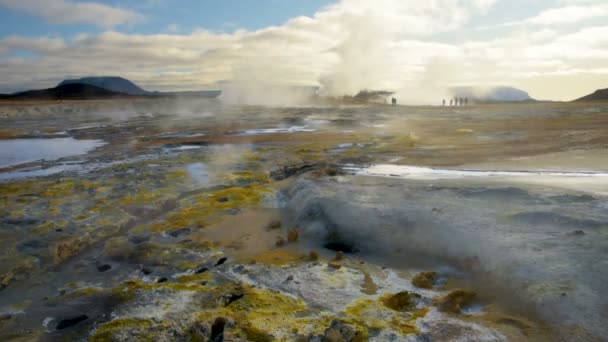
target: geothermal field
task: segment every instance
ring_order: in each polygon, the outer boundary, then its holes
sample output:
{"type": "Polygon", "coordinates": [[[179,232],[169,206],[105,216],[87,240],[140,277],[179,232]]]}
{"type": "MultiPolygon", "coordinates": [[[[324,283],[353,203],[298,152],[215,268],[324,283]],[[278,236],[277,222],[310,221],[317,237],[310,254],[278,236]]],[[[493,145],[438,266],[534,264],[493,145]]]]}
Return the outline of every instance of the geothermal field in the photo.
{"type": "Polygon", "coordinates": [[[218,100],[157,98],[0,104],[0,341],[465,341],[604,341],[608,333],[608,120],[608,104],[550,103],[472,105],[467,107],[349,106],[265,107],[228,105],[218,100]]]}

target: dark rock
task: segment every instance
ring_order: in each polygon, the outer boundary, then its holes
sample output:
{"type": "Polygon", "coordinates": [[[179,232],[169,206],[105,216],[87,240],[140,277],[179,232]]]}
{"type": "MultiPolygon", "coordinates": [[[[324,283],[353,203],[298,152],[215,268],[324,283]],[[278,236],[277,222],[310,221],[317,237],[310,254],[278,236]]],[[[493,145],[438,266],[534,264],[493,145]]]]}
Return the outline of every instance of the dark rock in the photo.
{"type": "Polygon", "coordinates": [[[35,219],[27,218],[18,219],[14,218],[10,218],[3,220],[4,224],[21,226],[30,225],[34,225],[38,223],[39,221],[35,219]]]}
{"type": "Polygon", "coordinates": [[[282,224],[280,220],[272,220],[267,226],[267,228],[271,230],[276,229],[277,229],[281,228],[282,224]]]}
{"type": "Polygon", "coordinates": [[[195,270],[195,274],[201,274],[207,271],[208,271],[208,267],[207,267],[204,266],[200,267],[195,270]]]}
{"type": "Polygon", "coordinates": [[[358,250],[356,247],[346,242],[342,241],[331,241],[326,243],[323,247],[330,250],[338,252],[342,252],[348,254],[356,253],[358,250]]]}
{"type": "Polygon", "coordinates": [[[64,319],[58,322],[57,326],[56,327],[57,330],[62,330],[73,326],[89,318],[87,315],[83,314],[75,317],[64,319]]]}
{"type": "Polygon", "coordinates": [[[309,259],[312,261],[317,261],[319,259],[319,255],[318,252],[314,251],[310,251],[309,254],[309,259]]]}
{"type": "Polygon", "coordinates": [[[33,252],[42,248],[48,248],[48,243],[44,241],[40,240],[30,240],[22,243],[17,246],[17,251],[25,253],[29,253],[33,252]]]}
{"type": "Polygon", "coordinates": [[[137,245],[150,240],[150,237],[148,236],[141,236],[135,235],[133,236],[129,236],[128,240],[132,243],[137,245]]]}
{"type": "Polygon", "coordinates": [[[301,174],[321,167],[321,164],[315,163],[305,163],[301,164],[285,166],[281,167],[270,172],[270,177],[276,180],[282,180],[288,178],[292,176],[301,174]]]}
{"type": "Polygon", "coordinates": [[[445,296],[434,301],[440,311],[455,313],[461,313],[462,309],[471,304],[476,297],[475,293],[463,290],[454,290],[445,296]]]}
{"type": "Polygon", "coordinates": [[[583,236],[587,234],[582,230],[575,230],[571,232],[567,235],[574,236],[583,236]]]}
{"type": "Polygon", "coordinates": [[[224,340],[223,336],[225,327],[227,322],[226,318],[218,317],[218,319],[217,317],[212,325],[211,331],[211,335],[209,339],[209,341],[216,342],[220,342],[224,340]]]}
{"type": "Polygon", "coordinates": [[[325,330],[324,337],[323,341],[330,342],[347,342],[354,341],[356,336],[356,329],[352,325],[342,322],[336,320],[331,323],[329,328],[325,330]]]}
{"type": "Polygon", "coordinates": [[[218,198],[217,201],[218,202],[222,203],[230,201],[230,198],[228,197],[220,197],[222,198],[218,198]]]}
{"type": "Polygon", "coordinates": [[[153,270],[149,268],[143,267],[145,268],[141,268],[143,269],[141,270],[144,275],[148,275],[154,272],[153,271],[153,270]]]}
{"type": "Polygon", "coordinates": [[[383,299],[384,304],[388,307],[394,310],[399,311],[406,311],[415,308],[421,297],[419,294],[411,292],[406,291],[402,291],[393,295],[391,295],[383,299]]]}
{"type": "Polygon", "coordinates": [[[225,263],[227,260],[227,258],[225,257],[223,257],[219,259],[215,265],[216,267],[221,265],[225,263]]]}
{"type": "Polygon", "coordinates": [[[97,265],[97,270],[100,272],[105,272],[111,269],[112,268],[111,265],[107,264],[97,265]]]}
{"type": "Polygon", "coordinates": [[[177,238],[183,235],[186,235],[190,233],[192,229],[188,228],[181,228],[183,229],[178,229],[169,231],[168,234],[170,236],[174,238],[177,238]]]}
{"type": "Polygon", "coordinates": [[[244,297],[245,293],[241,286],[237,284],[226,290],[226,292],[221,295],[217,298],[217,301],[220,306],[227,306],[236,301],[244,297]]]}
{"type": "Polygon", "coordinates": [[[297,241],[299,237],[299,233],[297,228],[293,228],[289,230],[287,236],[287,240],[290,242],[295,242],[297,241]]]}
{"type": "Polygon", "coordinates": [[[343,266],[340,263],[336,262],[330,262],[329,261],[328,266],[335,269],[339,269],[343,266]]]}
{"type": "Polygon", "coordinates": [[[435,272],[421,272],[416,275],[412,280],[412,284],[417,287],[425,289],[432,289],[437,279],[437,273],[435,272]]]}
{"type": "Polygon", "coordinates": [[[157,279],[156,282],[157,283],[163,283],[168,281],[168,278],[166,277],[161,277],[157,279]]]}

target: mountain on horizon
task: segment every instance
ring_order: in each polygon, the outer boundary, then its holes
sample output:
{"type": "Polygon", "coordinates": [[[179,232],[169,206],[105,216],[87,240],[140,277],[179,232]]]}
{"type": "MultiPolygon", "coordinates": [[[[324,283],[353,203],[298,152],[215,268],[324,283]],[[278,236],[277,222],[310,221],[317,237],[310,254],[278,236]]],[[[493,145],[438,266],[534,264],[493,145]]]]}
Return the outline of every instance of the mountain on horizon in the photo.
{"type": "Polygon", "coordinates": [[[93,77],[85,77],[77,79],[70,79],[62,81],[59,86],[67,84],[86,84],[129,95],[138,96],[195,96],[209,98],[215,98],[221,95],[221,90],[189,91],[166,92],[154,91],[148,91],[138,86],[133,82],[122,77],[116,76],[95,76],[93,77]]]}
{"type": "Polygon", "coordinates": [[[85,77],[78,79],[70,79],[64,80],[57,85],[60,86],[70,84],[87,84],[115,92],[131,95],[147,95],[149,92],[141,88],[131,81],[122,77],[114,76],[100,76],[98,77],[85,77]]]}
{"type": "Polygon", "coordinates": [[[467,86],[469,87],[454,87],[450,89],[452,96],[468,98],[473,101],[482,102],[511,102],[534,101],[534,100],[527,92],[517,88],[508,86],[498,86],[486,88],[474,87],[467,86]]]}
{"type": "Polygon", "coordinates": [[[79,99],[102,98],[114,98],[127,96],[125,94],[108,90],[103,88],[87,84],[73,83],[75,84],[65,84],[52,88],[37,90],[32,90],[20,92],[8,95],[3,95],[2,98],[7,99],[19,100],[26,99],[60,100],[65,99],[79,99]]]}
{"type": "Polygon", "coordinates": [[[598,101],[608,101],[608,88],[604,88],[606,89],[599,89],[597,90],[593,93],[582,97],[573,101],[574,102],[598,101]]]}

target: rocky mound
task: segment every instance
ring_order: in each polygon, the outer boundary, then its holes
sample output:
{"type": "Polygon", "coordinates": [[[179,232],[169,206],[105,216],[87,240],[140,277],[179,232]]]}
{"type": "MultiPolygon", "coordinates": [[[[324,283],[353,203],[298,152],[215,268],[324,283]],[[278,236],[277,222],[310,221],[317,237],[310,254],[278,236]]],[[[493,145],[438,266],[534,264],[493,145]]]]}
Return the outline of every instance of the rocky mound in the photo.
{"type": "Polygon", "coordinates": [[[121,77],[113,76],[103,76],[99,77],[85,77],[77,79],[71,79],[65,80],[58,84],[58,86],[73,84],[83,84],[102,88],[114,92],[122,93],[130,95],[146,95],[148,92],[129,80],[121,77]]]}
{"type": "Polygon", "coordinates": [[[86,84],[73,83],[75,84],[67,84],[58,86],[53,88],[38,90],[33,90],[16,93],[5,97],[7,99],[21,100],[26,99],[48,99],[52,100],[69,99],[81,99],[104,98],[109,98],[127,96],[126,94],[112,91],[86,84]]]}
{"type": "Polygon", "coordinates": [[[608,88],[604,89],[601,89],[597,90],[593,93],[585,96],[578,99],[574,100],[574,102],[598,101],[608,101],[608,88]]]}

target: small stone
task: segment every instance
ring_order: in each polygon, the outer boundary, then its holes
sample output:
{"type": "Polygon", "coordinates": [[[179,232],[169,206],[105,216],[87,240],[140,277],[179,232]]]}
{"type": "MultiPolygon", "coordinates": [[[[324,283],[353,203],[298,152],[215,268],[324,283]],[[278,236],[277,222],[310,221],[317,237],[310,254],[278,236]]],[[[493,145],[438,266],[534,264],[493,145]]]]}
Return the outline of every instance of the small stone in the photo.
{"type": "Polygon", "coordinates": [[[225,263],[227,260],[227,258],[225,257],[223,257],[219,259],[215,265],[216,267],[221,265],[225,263]]]}
{"type": "Polygon", "coordinates": [[[146,242],[150,240],[150,237],[148,236],[141,236],[136,235],[132,236],[129,236],[128,241],[134,244],[140,244],[146,242]]]}
{"type": "Polygon", "coordinates": [[[220,197],[222,198],[218,198],[217,201],[218,202],[222,203],[230,201],[230,198],[228,197],[220,197]]]}
{"type": "Polygon", "coordinates": [[[195,270],[195,274],[201,274],[209,270],[208,269],[208,268],[204,266],[202,266],[195,270]]]}
{"type": "Polygon", "coordinates": [[[294,278],[293,275],[289,275],[286,279],[286,281],[293,281],[294,278]]]}
{"type": "Polygon", "coordinates": [[[281,228],[282,224],[280,220],[272,220],[267,226],[267,228],[271,230],[276,229],[277,229],[281,228]]]}
{"type": "Polygon", "coordinates": [[[351,325],[346,323],[335,320],[331,324],[329,328],[325,331],[323,340],[329,342],[333,342],[354,341],[356,336],[356,332],[355,328],[351,325]]]}
{"type": "Polygon", "coordinates": [[[59,322],[56,327],[57,330],[62,330],[68,328],[88,319],[88,316],[83,314],[75,317],[64,319],[60,321],[59,322]]]}
{"type": "Polygon", "coordinates": [[[298,240],[299,236],[298,230],[295,228],[293,228],[288,231],[287,240],[290,242],[295,242],[298,240]]]}
{"type": "Polygon", "coordinates": [[[340,263],[336,262],[330,262],[329,261],[328,266],[335,269],[339,269],[343,266],[340,263]]]}
{"type": "Polygon", "coordinates": [[[282,237],[278,237],[276,242],[275,245],[280,247],[281,246],[285,245],[286,243],[285,239],[282,237]]]}
{"type": "Polygon", "coordinates": [[[235,286],[229,286],[225,293],[221,294],[217,299],[217,303],[221,306],[227,306],[236,301],[244,297],[245,296],[245,292],[241,286],[237,284],[233,285],[235,286]]]}
{"type": "Polygon", "coordinates": [[[57,265],[81,252],[84,248],[91,244],[92,240],[89,235],[86,235],[76,238],[60,240],[54,247],[54,261],[56,265],[57,265]]]}
{"type": "Polygon", "coordinates": [[[111,269],[112,268],[111,265],[107,264],[97,265],[97,270],[100,272],[105,272],[111,269]]]}
{"type": "Polygon", "coordinates": [[[421,272],[416,275],[412,280],[412,284],[417,287],[425,289],[432,289],[435,284],[437,277],[437,273],[435,272],[421,272]]]}
{"type": "Polygon", "coordinates": [[[317,261],[319,259],[319,255],[318,252],[314,251],[310,251],[309,254],[309,259],[312,261],[317,261]]]}
{"type": "Polygon", "coordinates": [[[388,307],[394,310],[399,311],[405,311],[413,309],[416,305],[421,297],[419,294],[407,291],[403,291],[392,295],[391,295],[383,299],[384,304],[388,307]]]}
{"type": "Polygon", "coordinates": [[[583,236],[587,234],[582,230],[575,230],[571,232],[567,235],[576,236],[583,236]]]}
{"type": "Polygon", "coordinates": [[[454,290],[445,296],[434,301],[440,311],[446,312],[457,313],[461,313],[462,309],[467,306],[470,305],[476,296],[475,293],[463,290],[454,290]]]}
{"type": "Polygon", "coordinates": [[[149,268],[143,267],[145,268],[141,268],[143,269],[141,270],[144,275],[148,275],[154,272],[153,271],[153,270],[149,268]]]}
{"type": "Polygon", "coordinates": [[[161,277],[157,279],[156,282],[157,283],[163,283],[168,281],[168,278],[166,277],[161,277]]]}
{"type": "Polygon", "coordinates": [[[337,251],[334,258],[335,261],[339,261],[343,259],[344,257],[344,253],[341,251],[337,251]]]}
{"type": "Polygon", "coordinates": [[[183,235],[185,235],[190,234],[191,230],[188,228],[181,228],[183,229],[178,229],[169,231],[168,234],[170,236],[174,238],[177,238],[183,235]]]}

